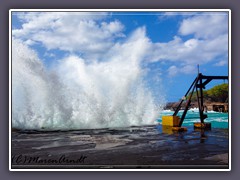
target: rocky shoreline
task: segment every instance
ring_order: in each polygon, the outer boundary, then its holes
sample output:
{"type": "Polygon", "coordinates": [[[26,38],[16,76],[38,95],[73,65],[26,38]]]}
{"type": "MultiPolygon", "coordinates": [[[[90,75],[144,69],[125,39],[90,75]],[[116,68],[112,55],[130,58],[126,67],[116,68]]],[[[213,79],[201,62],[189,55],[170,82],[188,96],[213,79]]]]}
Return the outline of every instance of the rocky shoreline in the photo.
{"type": "MultiPolygon", "coordinates": [[[[205,102],[204,105],[204,110],[207,111],[226,112],[228,112],[228,103],[216,102],[205,102]]],[[[179,102],[169,102],[165,105],[164,110],[170,110],[175,111],[179,104],[179,102]]],[[[196,102],[191,102],[191,104],[190,108],[198,108],[198,102],[194,101],[196,102]]],[[[181,106],[182,111],[184,108],[185,110],[186,103],[187,102],[183,102],[181,106]]]]}

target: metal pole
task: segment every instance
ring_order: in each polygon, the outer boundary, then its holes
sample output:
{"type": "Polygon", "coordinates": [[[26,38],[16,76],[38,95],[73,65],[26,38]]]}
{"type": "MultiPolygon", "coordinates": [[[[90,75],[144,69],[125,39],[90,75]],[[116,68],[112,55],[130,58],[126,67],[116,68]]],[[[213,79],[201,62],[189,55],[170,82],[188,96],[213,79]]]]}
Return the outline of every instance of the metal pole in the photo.
{"type": "Polygon", "coordinates": [[[199,114],[201,114],[200,111],[201,111],[200,108],[200,102],[199,98],[200,100],[198,89],[197,85],[196,87],[197,99],[198,102],[199,114]]]}
{"type": "MultiPolygon", "coordinates": [[[[173,116],[176,116],[178,113],[184,100],[185,99],[182,99],[174,113],[173,116]]],[[[195,79],[186,93],[184,97],[186,97],[191,89],[192,89],[193,85],[196,84],[197,79],[198,77],[195,78],[195,79]]]]}
{"type": "Polygon", "coordinates": [[[191,100],[194,90],[195,89],[199,79],[199,75],[196,79],[195,83],[189,98],[186,104],[185,109],[181,117],[181,119],[179,123],[178,127],[182,127],[181,126],[184,120],[186,115],[191,102],[191,100]]]}
{"type": "Polygon", "coordinates": [[[204,123],[203,110],[204,110],[203,107],[204,107],[203,104],[203,84],[201,74],[200,75],[200,86],[199,84],[200,88],[199,86],[200,90],[200,107],[199,108],[200,112],[199,110],[200,114],[200,117],[201,123],[204,123]]]}

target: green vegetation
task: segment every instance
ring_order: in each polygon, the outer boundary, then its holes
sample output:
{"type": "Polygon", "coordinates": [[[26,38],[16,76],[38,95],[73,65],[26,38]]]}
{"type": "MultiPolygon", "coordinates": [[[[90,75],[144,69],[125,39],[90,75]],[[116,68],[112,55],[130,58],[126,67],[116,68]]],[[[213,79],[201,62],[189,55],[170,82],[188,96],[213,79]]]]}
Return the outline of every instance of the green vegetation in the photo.
{"type": "MultiPolygon", "coordinates": [[[[220,102],[225,103],[223,102],[228,102],[228,84],[224,83],[224,84],[217,85],[212,88],[208,90],[204,90],[203,93],[204,101],[216,102],[220,102]]],[[[197,101],[197,94],[195,91],[192,97],[192,101],[197,101]]]]}

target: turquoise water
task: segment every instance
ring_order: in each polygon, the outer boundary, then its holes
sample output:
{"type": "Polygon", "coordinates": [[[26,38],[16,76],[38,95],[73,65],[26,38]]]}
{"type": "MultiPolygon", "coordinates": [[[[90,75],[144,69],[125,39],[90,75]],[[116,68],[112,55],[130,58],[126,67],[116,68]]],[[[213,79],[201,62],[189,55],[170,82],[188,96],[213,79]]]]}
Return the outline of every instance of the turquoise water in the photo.
{"type": "MultiPolygon", "coordinates": [[[[208,118],[205,119],[204,122],[210,122],[213,129],[214,128],[228,128],[229,126],[229,122],[228,113],[222,113],[211,111],[208,112],[204,114],[207,114],[208,118]]],[[[198,122],[200,122],[199,112],[198,111],[194,109],[195,110],[190,110],[188,111],[184,121],[183,122],[182,126],[193,126],[193,123],[198,122]]],[[[162,123],[162,116],[169,115],[173,115],[174,112],[169,110],[164,110],[160,115],[160,119],[159,117],[158,122],[162,123]]],[[[178,114],[178,116],[180,116],[181,118],[182,112],[181,110],[178,114]]]]}

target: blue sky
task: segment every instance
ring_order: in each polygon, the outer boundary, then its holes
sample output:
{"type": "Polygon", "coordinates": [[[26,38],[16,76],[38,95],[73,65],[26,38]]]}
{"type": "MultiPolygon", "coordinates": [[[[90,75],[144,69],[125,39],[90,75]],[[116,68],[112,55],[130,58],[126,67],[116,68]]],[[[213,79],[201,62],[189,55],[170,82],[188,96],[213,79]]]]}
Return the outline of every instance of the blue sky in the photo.
{"type": "MultiPolygon", "coordinates": [[[[91,64],[104,62],[122,58],[137,59],[138,64],[144,72],[144,79],[145,83],[152,91],[155,96],[159,94],[164,95],[167,101],[177,101],[184,95],[189,86],[197,75],[197,64],[200,64],[200,71],[205,75],[228,75],[228,12],[91,12],[13,12],[12,17],[12,36],[14,40],[17,40],[35,52],[46,69],[54,69],[57,63],[63,59],[73,55],[83,59],[86,64],[91,64]]],[[[206,87],[209,88],[216,84],[223,83],[223,81],[213,81],[206,87]]],[[[129,60],[130,64],[136,60],[129,60]]]]}

